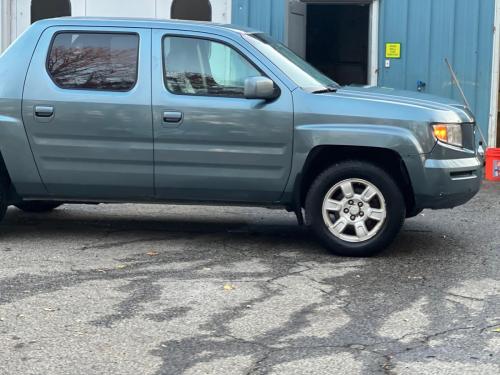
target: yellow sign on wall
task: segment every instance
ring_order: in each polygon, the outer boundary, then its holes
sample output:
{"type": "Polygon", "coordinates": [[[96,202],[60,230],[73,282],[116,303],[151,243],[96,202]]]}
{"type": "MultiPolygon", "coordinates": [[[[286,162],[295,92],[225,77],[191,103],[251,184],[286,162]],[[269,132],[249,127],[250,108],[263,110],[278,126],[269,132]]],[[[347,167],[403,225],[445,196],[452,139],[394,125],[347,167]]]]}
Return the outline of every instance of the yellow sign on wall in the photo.
{"type": "Polygon", "coordinates": [[[401,43],[386,43],[386,58],[400,59],[401,57],[401,43]]]}

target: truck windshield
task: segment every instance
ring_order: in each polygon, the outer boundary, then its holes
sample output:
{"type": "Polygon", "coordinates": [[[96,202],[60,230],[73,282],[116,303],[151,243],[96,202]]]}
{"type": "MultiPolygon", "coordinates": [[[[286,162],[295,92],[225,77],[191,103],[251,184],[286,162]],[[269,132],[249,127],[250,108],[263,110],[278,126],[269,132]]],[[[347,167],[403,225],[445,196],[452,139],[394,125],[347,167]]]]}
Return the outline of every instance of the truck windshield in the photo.
{"type": "Polygon", "coordinates": [[[245,39],[266,56],[284,73],[301,88],[310,92],[322,92],[335,91],[340,87],[337,83],[326,76],[281,43],[275,40],[266,34],[260,33],[251,33],[242,35],[245,39]]]}

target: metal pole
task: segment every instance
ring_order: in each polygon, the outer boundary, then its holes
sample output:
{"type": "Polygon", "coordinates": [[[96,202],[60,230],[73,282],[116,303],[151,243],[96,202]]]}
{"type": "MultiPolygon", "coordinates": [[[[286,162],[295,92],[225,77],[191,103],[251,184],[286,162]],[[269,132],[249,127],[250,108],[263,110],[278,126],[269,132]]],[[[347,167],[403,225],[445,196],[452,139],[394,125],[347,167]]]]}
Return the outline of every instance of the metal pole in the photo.
{"type": "MultiPolygon", "coordinates": [[[[461,95],[465,105],[468,110],[471,111],[471,108],[460,83],[453,68],[449,62],[447,58],[445,58],[445,62],[447,65],[449,69],[452,79],[453,82],[458,89],[461,95]]],[[[488,145],[486,138],[485,138],[481,128],[479,124],[477,124],[476,128],[477,128],[479,132],[482,139],[482,143],[486,146],[488,145]]]]}
{"type": "Polygon", "coordinates": [[[471,109],[470,105],[467,99],[459,81],[456,75],[454,70],[449,62],[447,58],[445,58],[445,61],[452,77],[453,82],[458,89],[464,102],[464,103],[469,110],[471,109]]]}

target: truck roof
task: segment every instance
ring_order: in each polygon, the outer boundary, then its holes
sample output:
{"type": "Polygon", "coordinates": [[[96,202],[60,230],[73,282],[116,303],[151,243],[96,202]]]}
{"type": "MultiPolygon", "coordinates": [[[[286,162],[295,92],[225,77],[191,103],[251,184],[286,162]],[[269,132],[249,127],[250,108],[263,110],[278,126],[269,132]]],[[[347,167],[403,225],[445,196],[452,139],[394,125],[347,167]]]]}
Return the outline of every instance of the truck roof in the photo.
{"type": "Polygon", "coordinates": [[[131,28],[144,28],[161,29],[165,28],[183,30],[192,30],[206,32],[217,30],[220,32],[239,33],[238,34],[259,32],[258,30],[229,24],[222,24],[209,22],[159,19],[137,18],[93,17],[61,17],[38,21],[34,25],[43,27],[58,26],[118,27],[131,28]]]}

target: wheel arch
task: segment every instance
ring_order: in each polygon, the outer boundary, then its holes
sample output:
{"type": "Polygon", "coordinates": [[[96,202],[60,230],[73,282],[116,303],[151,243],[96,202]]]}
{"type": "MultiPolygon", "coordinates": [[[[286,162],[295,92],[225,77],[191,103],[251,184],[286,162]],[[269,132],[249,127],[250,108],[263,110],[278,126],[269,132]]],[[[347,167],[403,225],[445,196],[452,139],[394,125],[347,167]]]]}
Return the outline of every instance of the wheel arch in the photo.
{"type": "Polygon", "coordinates": [[[21,199],[18,194],[12,181],[1,151],[0,152],[0,183],[2,188],[6,189],[7,196],[7,200],[9,203],[14,202],[20,201],[21,199]]]}
{"type": "Polygon", "coordinates": [[[395,180],[402,192],[404,197],[408,216],[410,216],[414,213],[416,208],[415,197],[411,180],[405,162],[400,154],[393,150],[386,148],[366,146],[324,145],[318,145],[309,152],[302,169],[298,176],[294,189],[294,195],[296,204],[300,204],[300,207],[304,207],[305,199],[311,185],[318,175],[328,168],[335,164],[350,160],[355,160],[362,161],[376,165],[387,171],[395,180]]]}

